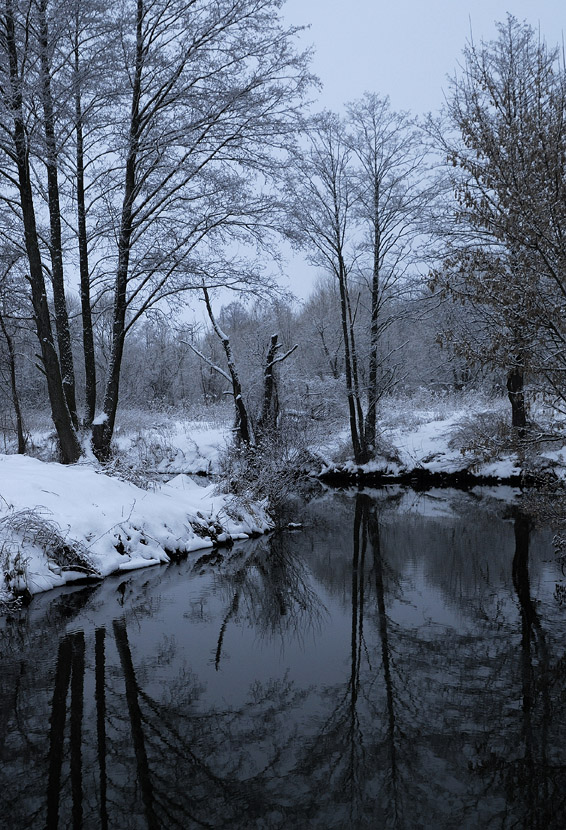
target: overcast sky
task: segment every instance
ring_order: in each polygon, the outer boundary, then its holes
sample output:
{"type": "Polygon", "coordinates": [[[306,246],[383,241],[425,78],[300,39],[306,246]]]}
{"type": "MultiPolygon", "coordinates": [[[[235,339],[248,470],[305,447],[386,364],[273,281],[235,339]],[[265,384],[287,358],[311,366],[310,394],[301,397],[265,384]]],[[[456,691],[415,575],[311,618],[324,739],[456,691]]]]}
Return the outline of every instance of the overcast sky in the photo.
{"type": "MultiPolygon", "coordinates": [[[[475,41],[496,39],[496,21],[504,21],[508,12],[540,30],[541,36],[551,46],[561,43],[566,26],[566,0],[470,0],[332,0],[287,0],[282,10],[288,24],[310,26],[301,36],[302,45],[314,47],[313,69],[323,84],[315,110],[325,108],[340,110],[344,103],[359,98],[366,90],[390,98],[393,110],[410,110],[415,116],[437,111],[443,103],[443,90],[447,90],[447,76],[454,73],[471,32],[475,41]]],[[[300,298],[307,298],[317,273],[301,256],[290,256],[287,271],[291,290],[300,298]]]]}
{"type": "Polygon", "coordinates": [[[327,0],[287,0],[284,9],[285,19],[296,25],[311,25],[301,41],[306,45],[312,44],[315,50],[313,67],[324,85],[320,98],[321,107],[340,109],[344,102],[360,97],[366,90],[390,97],[393,108],[411,110],[415,115],[437,110],[442,104],[447,75],[453,73],[472,29],[474,40],[490,40],[496,37],[495,21],[503,21],[508,12],[538,28],[549,45],[561,43],[566,24],[566,0],[459,0],[327,0]]]}

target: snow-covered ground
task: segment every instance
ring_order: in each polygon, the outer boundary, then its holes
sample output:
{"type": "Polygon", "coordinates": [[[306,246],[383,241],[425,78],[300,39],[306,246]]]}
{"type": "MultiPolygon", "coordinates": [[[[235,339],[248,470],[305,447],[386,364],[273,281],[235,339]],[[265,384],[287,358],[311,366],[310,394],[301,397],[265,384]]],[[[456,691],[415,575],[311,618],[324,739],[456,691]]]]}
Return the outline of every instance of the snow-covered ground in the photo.
{"type": "MultiPolygon", "coordinates": [[[[84,577],[89,572],[98,576],[168,561],[170,552],[187,553],[232,538],[242,538],[266,531],[272,525],[263,505],[239,505],[231,496],[216,494],[215,485],[200,477],[197,484],[189,474],[211,475],[219,471],[222,452],[230,443],[232,413],[227,408],[222,417],[192,419],[148,413],[130,413],[116,433],[117,463],[109,476],[87,451],[84,462],[66,467],[51,461],[53,449],[49,433],[34,435],[34,451],[40,458],[0,454],[0,601],[10,590],[27,588],[32,594],[84,577]],[[149,479],[153,482],[150,490],[132,483],[149,479]]],[[[423,394],[384,402],[380,416],[381,455],[363,469],[395,477],[418,469],[440,474],[466,471],[503,480],[520,474],[527,462],[535,471],[551,471],[566,480],[566,440],[536,447],[529,460],[505,449],[505,425],[509,422],[508,403],[504,398],[494,400],[479,396],[435,396],[423,394]]],[[[312,473],[335,469],[355,471],[347,425],[336,420],[332,428],[304,425],[304,440],[315,458],[312,473]]],[[[544,432],[548,428],[540,412],[536,414],[544,432]]]]}
{"type": "MultiPolygon", "coordinates": [[[[114,435],[113,444],[122,467],[141,470],[145,476],[179,473],[205,475],[218,473],[219,458],[231,440],[233,421],[233,411],[231,407],[205,409],[202,417],[193,417],[180,411],[173,413],[148,411],[133,409],[120,413],[114,435]]],[[[32,425],[29,434],[29,454],[43,460],[52,460],[57,453],[54,429],[47,413],[34,413],[30,418],[32,425]]],[[[3,433],[0,451],[15,454],[17,446],[14,431],[3,433]]],[[[86,445],[85,452],[90,455],[86,445]]]]}
{"type": "Polygon", "coordinates": [[[352,462],[349,447],[349,431],[347,427],[323,448],[323,472],[334,471],[374,473],[393,478],[417,471],[451,474],[469,472],[477,476],[504,480],[521,475],[523,471],[534,473],[550,472],[566,480],[566,433],[560,442],[560,431],[563,427],[549,410],[539,407],[530,416],[539,424],[541,433],[557,433],[558,441],[537,443],[521,456],[511,449],[509,404],[506,398],[491,398],[481,395],[431,395],[425,392],[420,396],[383,401],[378,423],[381,448],[376,459],[361,467],[352,462]],[[347,447],[347,456],[341,448],[347,447]]]}
{"type": "MultiPolygon", "coordinates": [[[[532,450],[520,457],[512,448],[510,429],[510,405],[506,396],[491,396],[476,392],[433,392],[422,388],[409,396],[398,395],[382,399],[378,416],[380,450],[376,459],[363,467],[364,472],[394,477],[417,471],[450,474],[468,472],[477,476],[505,480],[519,476],[526,470],[535,473],[551,472],[566,480],[566,433],[563,441],[533,444],[532,450]]],[[[197,420],[160,416],[152,421],[146,412],[140,415],[141,424],[131,414],[117,434],[117,441],[121,463],[162,477],[178,473],[216,474],[219,469],[221,454],[231,441],[232,409],[227,408],[207,419],[206,414],[197,420]]],[[[310,467],[313,474],[335,469],[357,472],[359,468],[353,462],[349,427],[344,412],[341,420],[338,414],[332,423],[311,421],[305,413],[303,422],[293,423],[304,445],[319,461],[310,467]]],[[[554,410],[541,403],[531,407],[529,415],[544,433],[558,432],[565,427],[554,410]]]]}
{"type": "Polygon", "coordinates": [[[220,454],[225,450],[231,439],[231,422],[229,416],[224,423],[207,421],[184,420],[179,418],[163,419],[147,423],[139,429],[121,429],[115,439],[115,445],[122,459],[136,466],[143,466],[147,473],[214,474],[218,472],[220,454]]]}
{"type": "Polygon", "coordinates": [[[89,574],[104,576],[119,570],[128,570],[169,561],[169,553],[187,553],[200,548],[212,547],[213,541],[224,542],[229,538],[240,539],[268,531],[272,524],[263,505],[243,505],[230,496],[215,494],[214,484],[201,486],[186,475],[181,474],[150,490],[141,489],[130,482],[106,475],[89,462],[68,466],[17,455],[2,455],[0,459],[0,599],[11,590],[27,590],[32,594],[65,584],[89,574]]]}
{"type": "MultiPolygon", "coordinates": [[[[491,458],[489,448],[482,452],[473,428],[474,419],[486,421],[474,430],[487,433],[509,419],[507,399],[501,398],[491,399],[481,395],[433,395],[423,390],[422,395],[384,399],[379,417],[379,431],[382,450],[376,460],[365,466],[363,470],[395,476],[416,470],[445,473],[469,470],[478,475],[506,478],[520,474],[522,466],[515,453],[501,451],[491,458]],[[469,423],[469,436],[462,426],[469,423]]],[[[223,420],[185,420],[179,417],[162,417],[153,421],[146,414],[139,426],[131,415],[117,434],[115,442],[121,464],[142,471],[144,475],[160,477],[177,473],[216,474],[219,470],[220,456],[231,441],[232,411],[226,410],[223,420]]],[[[350,433],[346,423],[335,422],[334,429],[318,428],[306,418],[304,426],[304,435],[311,451],[321,459],[321,469],[358,469],[352,460],[350,433]]],[[[547,463],[560,462],[560,454],[547,449],[547,463]]]]}

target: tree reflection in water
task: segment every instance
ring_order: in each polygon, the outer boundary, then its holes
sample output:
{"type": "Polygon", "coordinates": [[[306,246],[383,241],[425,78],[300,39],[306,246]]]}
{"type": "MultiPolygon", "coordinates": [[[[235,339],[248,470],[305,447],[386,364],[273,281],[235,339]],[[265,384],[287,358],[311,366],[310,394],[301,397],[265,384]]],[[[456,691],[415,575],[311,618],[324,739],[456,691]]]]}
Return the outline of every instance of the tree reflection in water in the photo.
{"type": "Polygon", "coordinates": [[[394,585],[399,581],[391,571],[383,557],[376,503],[368,496],[362,493],[356,496],[353,529],[351,599],[351,640],[350,675],[343,690],[329,690],[328,697],[339,700],[318,733],[314,735],[300,765],[302,775],[317,782],[317,790],[329,804],[319,803],[319,813],[324,810],[326,826],[375,827],[377,819],[381,827],[411,826],[402,823],[403,812],[399,798],[398,750],[402,738],[397,725],[397,705],[412,706],[412,694],[403,678],[397,685],[403,688],[403,704],[398,700],[393,673],[390,633],[391,623],[386,611],[384,571],[388,570],[389,582],[394,585]]]}
{"type": "Polygon", "coordinates": [[[515,551],[512,567],[513,584],[519,605],[521,626],[520,657],[522,702],[521,747],[515,755],[498,757],[495,753],[484,765],[484,774],[491,772],[493,785],[500,776],[511,807],[505,818],[514,819],[515,826],[521,826],[530,830],[544,830],[551,826],[560,826],[555,822],[565,815],[566,789],[565,767],[563,759],[557,766],[549,756],[548,745],[552,713],[551,689],[554,684],[551,674],[550,659],[545,633],[531,593],[529,574],[529,550],[530,518],[518,510],[514,520],[515,551]]]}
{"type": "Polygon", "coordinates": [[[318,631],[327,612],[317,593],[310,584],[310,576],[307,564],[289,550],[284,536],[277,534],[270,540],[268,557],[266,555],[265,542],[260,540],[250,543],[251,550],[245,558],[233,568],[221,575],[217,583],[220,590],[230,596],[219,632],[215,656],[215,669],[219,669],[226,629],[231,620],[237,621],[239,613],[264,638],[292,636],[303,640],[310,633],[318,631]]]}
{"type": "Polygon", "coordinates": [[[332,497],[333,526],[314,522],[311,533],[277,535],[223,555],[196,557],[184,576],[173,568],[153,578],[133,577],[113,590],[77,592],[50,604],[48,613],[26,629],[25,620],[3,627],[0,726],[0,819],[7,827],[140,828],[466,828],[485,827],[560,828],[566,826],[566,714],[566,666],[563,611],[533,598],[533,584],[541,590],[540,569],[531,570],[529,518],[517,511],[512,524],[488,517],[476,554],[467,549],[479,516],[470,500],[462,514],[439,522],[393,510],[389,501],[365,493],[332,497]],[[441,564],[461,561],[459,577],[441,564]],[[247,678],[238,663],[253,651],[257,659],[246,662],[247,678]],[[317,663],[317,653],[332,654],[331,663],[317,663]]]}

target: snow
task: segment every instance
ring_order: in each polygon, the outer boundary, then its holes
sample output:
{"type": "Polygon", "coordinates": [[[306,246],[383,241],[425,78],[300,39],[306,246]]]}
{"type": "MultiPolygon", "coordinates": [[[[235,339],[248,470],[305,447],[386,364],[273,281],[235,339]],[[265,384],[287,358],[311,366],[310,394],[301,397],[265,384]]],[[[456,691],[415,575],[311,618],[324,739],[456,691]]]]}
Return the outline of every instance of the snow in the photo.
{"type": "Polygon", "coordinates": [[[547,450],[542,452],[541,456],[549,461],[559,464],[566,467],[566,447],[562,447],[557,450],[547,450]]]}
{"type": "Polygon", "coordinates": [[[402,467],[409,470],[418,467],[422,467],[434,472],[452,472],[462,468],[462,458],[461,454],[450,449],[449,444],[453,428],[461,419],[463,413],[456,411],[447,417],[433,419],[419,424],[411,430],[407,431],[402,428],[392,430],[389,437],[397,450],[402,467]]]}
{"type": "MultiPolygon", "coordinates": [[[[485,416],[505,420],[508,414],[505,408],[506,402],[501,400],[492,401],[481,397],[466,399],[427,399],[425,394],[421,403],[418,398],[387,401],[383,404],[378,423],[382,448],[375,459],[364,465],[358,465],[351,458],[351,448],[348,461],[339,460],[338,443],[334,447],[324,446],[325,462],[322,468],[322,474],[335,471],[353,474],[376,474],[393,479],[413,473],[449,474],[470,473],[476,476],[504,480],[521,475],[522,465],[517,453],[503,452],[496,458],[484,460],[479,453],[461,446],[464,440],[458,432],[475,419],[479,421],[485,416]]],[[[339,441],[350,447],[349,430],[340,432],[339,441]]],[[[548,466],[552,465],[551,453],[546,453],[548,466]]],[[[566,468],[566,454],[563,461],[566,468]]],[[[559,453],[555,455],[560,462],[559,453]]]]}
{"type": "Polygon", "coordinates": [[[451,448],[450,443],[453,429],[461,418],[462,412],[452,412],[448,417],[424,419],[410,425],[402,424],[384,430],[383,435],[387,443],[391,448],[391,457],[380,456],[368,463],[360,467],[352,461],[341,464],[340,468],[350,472],[360,469],[366,473],[379,473],[386,476],[395,477],[417,469],[437,473],[453,473],[469,467],[459,451],[451,448]]]}
{"type": "Polygon", "coordinates": [[[166,474],[184,473],[189,474],[209,474],[218,472],[220,455],[226,448],[231,439],[231,424],[214,424],[204,421],[185,421],[175,419],[160,423],[144,424],[137,430],[121,430],[115,438],[115,445],[119,453],[120,458],[136,467],[141,467],[147,472],[166,474]]]}
{"type": "MultiPolygon", "coordinates": [[[[272,526],[263,505],[238,505],[231,496],[219,494],[204,477],[219,472],[222,454],[231,441],[233,411],[231,407],[206,410],[204,418],[133,410],[121,413],[120,425],[115,434],[119,478],[105,474],[90,452],[81,463],[66,467],[52,462],[52,430],[33,439],[44,460],[14,455],[0,455],[0,602],[8,589],[27,589],[33,594],[84,577],[87,569],[101,575],[167,562],[171,551],[183,554],[264,532],[272,526]],[[82,560],[61,561],[57,551],[65,544],[82,554],[82,560]],[[124,478],[139,481],[153,479],[153,490],[142,489],[124,478]],[[190,475],[199,474],[198,484],[190,475]]],[[[353,462],[349,430],[345,422],[338,420],[305,437],[311,454],[312,476],[332,470],[378,474],[392,480],[417,471],[445,474],[465,472],[503,482],[520,475],[523,461],[513,452],[488,453],[476,441],[484,433],[509,419],[508,402],[483,398],[426,396],[426,391],[421,395],[384,401],[379,417],[379,457],[362,467],[353,462]]],[[[536,471],[551,472],[566,480],[566,447],[560,442],[536,451],[536,471]]],[[[431,495],[410,500],[411,508],[438,514],[445,508],[431,495]]],[[[504,492],[500,486],[495,497],[513,499],[515,491],[504,492]]]]}
{"type": "Polygon", "coordinates": [[[477,474],[483,476],[501,479],[505,479],[521,474],[521,465],[516,455],[507,454],[499,459],[491,462],[479,465],[477,469],[477,474]]]}
{"type": "Polygon", "coordinates": [[[93,422],[92,422],[94,426],[104,424],[108,419],[108,415],[103,412],[94,418],[93,422]]]}
{"type": "Polygon", "coordinates": [[[45,543],[45,537],[56,533],[56,539],[77,550],[100,576],[122,571],[168,562],[170,552],[187,554],[195,550],[213,546],[213,540],[243,539],[269,530],[273,526],[263,504],[241,506],[229,495],[216,494],[213,483],[202,488],[186,475],[180,475],[152,490],[141,489],[133,484],[104,474],[90,462],[66,466],[17,455],[0,455],[0,554],[1,560],[0,597],[10,589],[22,590],[27,588],[32,595],[86,576],[74,563],[63,568],[45,543]]]}

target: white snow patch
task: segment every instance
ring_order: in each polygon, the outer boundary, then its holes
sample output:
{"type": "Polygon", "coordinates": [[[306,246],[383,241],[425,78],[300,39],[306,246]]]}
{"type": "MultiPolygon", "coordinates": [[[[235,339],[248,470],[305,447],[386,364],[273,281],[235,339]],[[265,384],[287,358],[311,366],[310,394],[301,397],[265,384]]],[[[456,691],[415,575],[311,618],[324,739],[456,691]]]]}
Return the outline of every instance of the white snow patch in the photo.
{"type": "Polygon", "coordinates": [[[229,424],[218,426],[206,422],[175,420],[150,426],[145,425],[137,431],[122,430],[115,436],[115,444],[122,459],[146,470],[166,474],[182,473],[209,474],[218,472],[220,456],[230,441],[231,429],[229,424]]]}
{"type": "Polygon", "coordinates": [[[453,428],[461,419],[464,413],[457,410],[447,417],[423,421],[411,429],[400,428],[392,430],[388,437],[396,448],[402,465],[405,469],[410,470],[419,467],[435,472],[452,472],[466,467],[461,454],[456,450],[450,448],[449,444],[453,428]]]}
{"type": "Polygon", "coordinates": [[[21,529],[16,532],[10,529],[10,520],[23,511],[30,511],[52,525],[70,547],[79,547],[102,577],[117,570],[128,570],[169,561],[167,550],[185,553],[212,546],[212,537],[219,527],[224,538],[245,538],[271,529],[272,523],[263,504],[251,506],[238,504],[232,496],[215,494],[213,485],[199,487],[187,476],[179,476],[155,491],[142,490],[131,483],[107,476],[85,463],[66,466],[17,455],[0,455],[0,520],[6,520],[0,527],[0,554],[1,558],[0,591],[27,588],[32,594],[65,584],[85,575],[58,566],[47,556],[38,536],[21,529]],[[203,533],[203,528],[211,528],[210,537],[203,533]]]}
{"type": "Polygon", "coordinates": [[[521,467],[515,455],[506,455],[499,459],[492,462],[481,464],[477,470],[478,475],[503,479],[521,474],[521,467]]]}
{"type": "Polygon", "coordinates": [[[96,416],[93,421],[93,425],[101,425],[107,422],[109,416],[105,413],[103,412],[96,416]]]}

